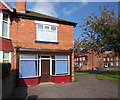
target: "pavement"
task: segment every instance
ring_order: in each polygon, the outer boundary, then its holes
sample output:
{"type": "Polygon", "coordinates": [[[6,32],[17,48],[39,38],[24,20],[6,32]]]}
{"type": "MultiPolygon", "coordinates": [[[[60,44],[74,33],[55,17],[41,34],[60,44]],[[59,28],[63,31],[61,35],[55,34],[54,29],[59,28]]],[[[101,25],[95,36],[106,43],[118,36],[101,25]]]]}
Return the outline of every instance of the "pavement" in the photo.
{"type": "Polygon", "coordinates": [[[23,98],[25,99],[34,98],[34,100],[37,100],[37,98],[118,98],[118,83],[116,82],[105,80],[97,80],[95,74],[90,74],[88,75],[82,75],[74,76],[77,78],[77,82],[66,83],[60,84],[47,84],[34,86],[26,87],[17,87],[13,93],[10,98],[23,98]]]}

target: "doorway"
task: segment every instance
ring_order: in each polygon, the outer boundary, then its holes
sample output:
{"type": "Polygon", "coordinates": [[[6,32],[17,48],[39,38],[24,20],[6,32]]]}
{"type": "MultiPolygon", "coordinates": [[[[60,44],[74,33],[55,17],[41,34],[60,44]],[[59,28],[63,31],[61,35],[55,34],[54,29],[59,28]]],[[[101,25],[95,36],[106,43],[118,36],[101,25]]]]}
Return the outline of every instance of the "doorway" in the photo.
{"type": "Polygon", "coordinates": [[[47,59],[42,59],[41,62],[41,82],[50,82],[50,60],[49,59],[45,60],[47,59]]]}

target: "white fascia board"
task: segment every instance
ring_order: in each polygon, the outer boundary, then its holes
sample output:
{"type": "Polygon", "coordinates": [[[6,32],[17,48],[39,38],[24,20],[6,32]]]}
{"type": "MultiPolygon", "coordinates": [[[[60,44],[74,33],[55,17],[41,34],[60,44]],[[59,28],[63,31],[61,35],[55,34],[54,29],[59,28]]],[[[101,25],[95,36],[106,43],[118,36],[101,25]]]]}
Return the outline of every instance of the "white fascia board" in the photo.
{"type": "Polygon", "coordinates": [[[35,23],[37,23],[45,25],[58,26],[60,24],[48,22],[42,21],[37,21],[36,19],[35,23]]]}
{"type": "Polygon", "coordinates": [[[13,8],[8,5],[4,0],[0,0],[1,3],[5,6],[12,12],[14,11],[13,8]]]}

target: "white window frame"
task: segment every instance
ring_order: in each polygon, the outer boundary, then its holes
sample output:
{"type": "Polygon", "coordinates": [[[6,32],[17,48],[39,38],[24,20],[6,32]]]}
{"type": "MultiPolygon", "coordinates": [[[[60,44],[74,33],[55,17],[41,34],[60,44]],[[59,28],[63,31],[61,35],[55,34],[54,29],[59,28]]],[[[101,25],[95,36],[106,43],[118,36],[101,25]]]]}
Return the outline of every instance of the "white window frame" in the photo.
{"type": "MultiPolygon", "coordinates": [[[[33,76],[33,77],[40,77],[42,72],[41,67],[41,60],[45,59],[46,61],[46,59],[50,60],[50,75],[53,76],[65,76],[63,75],[52,75],[52,60],[68,60],[68,74],[65,75],[70,75],[70,56],[68,55],[67,54],[68,58],[69,59],[52,59],[51,55],[40,55],[39,54],[40,58],[38,58],[38,54],[22,54],[23,55],[37,55],[37,59],[21,59],[21,55],[20,56],[20,61],[25,60],[23,61],[28,60],[35,60],[39,61],[39,70],[38,69],[37,71],[38,74],[38,70],[39,71],[39,75],[37,74],[37,76],[33,76]],[[41,58],[41,56],[50,56],[50,58],[41,58]]],[[[20,73],[19,76],[19,78],[31,78],[32,76],[30,77],[20,77],[20,73]]],[[[20,72],[20,67],[19,70],[20,72]]],[[[37,67],[38,68],[38,64],[37,67]]],[[[19,61],[19,63],[20,63],[20,62],[19,61]]],[[[55,66],[56,66],[56,65],[55,64],[55,66]]]]}
{"type": "MultiPolygon", "coordinates": [[[[41,76],[41,60],[39,64],[40,65],[40,69],[38,70],[38,63],[37,66],[37,76],[24,77],[21,77],[20,74],[20,66],[19,69],[19,78],[22,78],[20,79],[25,78],[29,78],[34,77],[35,78],[41,76]],[[38,71],[39,71],[39,75],[38,76],[38,71]]],[[[38,59],[38,55],[34,54],[21,54],[24,55],[32,55],[37,56],[37,59],[21,59],[21,55],[20,54],[20,59],[19,63],[22,61],[27,61],[30,60],[28,61],[33,60],[37,61],[37,64],[40,59],[38,59]]]]}
{"type": "Polygon", "coordinates": [[[116,66],[119,66],[119,62],[116,62],[116,66]]]}
{"type": "Polygon", "coordinates": [[[37,29],[38,31],[37,24],[43,25],[43,29],[38,29],[42,31],[47,31],[45,30],[50,31],[55,31],[50,29],[52,28],[50,27],[56,27],[55,33],[56,35],[56,40],[54,40],[56,41],[52,40],[48,41],[50,40],[46,41],[48,40],[43,40],[37,39],[37,34],[36,37],[37,42],[38,41],[42,41],[53,42],[57,42],[57,27],[60,25],[56,23],[47,22],[41,21],[37,21],[36,19],[35,24],[36,22],[36,35],[37,33],[37,29]],[[49,29],[45,29],[45,26],[49,26],[49,29]]]}
{"type": "Polygon", "coordinates": [[[9,39],[10,29],[10,17],[8,13],[1,11],[0,12],[0,17],[1,15],[0,20],[0,37],[1,37],[9,39]],[[2,37],[2,32],[3,28],[2,24],[4,20],[3,19],[3,13],[7,14],[8,16],[8,21],[4,21],[8,23],[8,28],[7,33],[8,31],[7,35],[7,37],[3,36],[2,37]]]}
{"type": "Polygon", "coordinates": [[[112,61],[111,64],[112,67],[114,65],[112,61]]]}
{"type": "Polygon", "coordinates": [[[119,60],[119,57],[116,57],[116,60],[119,60]]]}
{"type": "MultiPolygon", "coordinates": [[[[64,61],[64,60],[67,60],[68,61],[68,74],[61,74],[61,75],[56,75],[56,74],[55,75],[52,75],[52,73],[51,73],[51,76],[64,76],[64,75],[70,75],[70,56],[69,55],[63,55],[63,56],[68,56],[68,59],[53,59],[51,58],[51,61],[54,60],[56,61],[56,60],[61,60],[62,61],[62,60],[64,61]]],[[[56,64],[55,64],[55,68],[56,68],[56,64]]],[[[51,69],[53,69],[51,68],[51,69]]],[[[56,55],[55,55],[56,56],[56,55]]],[[[52,63],[52,62],[51,62],[52,63]]],[[[51,66],[52,67],[52,66],[51,66]]]]}
{"type": "Polygon", "coordinates": [[[78,61],[79,61],[78,57],[77,60],[78,61]]]}
{"type": "Polygon", "coordinates": [[[3,59],[3,52],[5,51],[0,51],[0,56],[1,54],[0,58],[0,62],[3,62],[5,60],[9,60],[9,63],[11,63],[11,53],[12,52],[6,51],[9,52],[9,59],[3,59]]]}
{"type": "Polygon", "coordinates": [[[80,68],[82,65],[82,63],[80,63],[80,68]]]}
{"type": "Polygon", "coordinates": [[[85,61],[85,57],[83,57],[83,61],[85,61]]]}
{"type": "Polygon", "coordinates": [[[80,56],[80,62],[82,60],[80,56]]]}

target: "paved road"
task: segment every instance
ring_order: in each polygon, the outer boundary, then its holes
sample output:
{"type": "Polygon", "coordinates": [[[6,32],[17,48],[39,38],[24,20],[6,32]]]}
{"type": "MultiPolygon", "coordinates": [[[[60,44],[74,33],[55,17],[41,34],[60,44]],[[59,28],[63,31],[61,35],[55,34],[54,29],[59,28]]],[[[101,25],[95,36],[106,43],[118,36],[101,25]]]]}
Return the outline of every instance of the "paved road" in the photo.
{"type": "MultiPolygon", "coordinates": [[[[46,85],[42,85],[34,86],[26,88],[17,87],[11,97],[13,98],[118,98],[118,84],[119,83],[105,80],[97,80],[95,74],[91,74],[89,75],[75,76],[78,80],[78,82],[66,83],[62,84],[46,85]]],[[[35,100],[37,99],[33,99],[35,100]]]]}

